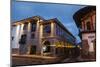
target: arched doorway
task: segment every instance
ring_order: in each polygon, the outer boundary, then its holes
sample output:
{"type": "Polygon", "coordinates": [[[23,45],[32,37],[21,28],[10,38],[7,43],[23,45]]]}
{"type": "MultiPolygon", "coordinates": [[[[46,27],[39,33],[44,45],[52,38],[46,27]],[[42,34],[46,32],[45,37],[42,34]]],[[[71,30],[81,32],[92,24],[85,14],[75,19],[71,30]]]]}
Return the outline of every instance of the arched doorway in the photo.
{"type": "Polygon", "coordinates": [[[44,41],[43,46],[43,53],[49,53],[50,51],[50,42],[48,41],[44,41]]]}

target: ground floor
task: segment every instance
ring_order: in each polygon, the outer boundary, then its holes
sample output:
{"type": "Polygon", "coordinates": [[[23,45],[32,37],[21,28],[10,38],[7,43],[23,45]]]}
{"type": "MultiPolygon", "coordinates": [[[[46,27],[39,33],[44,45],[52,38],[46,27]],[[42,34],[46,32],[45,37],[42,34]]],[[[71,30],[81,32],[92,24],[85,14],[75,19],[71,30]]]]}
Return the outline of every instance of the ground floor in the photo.
{"type": "Polygon", "coordinates": [[[62,59],[64,58],[54,57],[43,56],[37,55],[20,55],[12,54],[12,64],[13,66],[26,65],[35,65],[39,64],[37,65],[42,64],[46,64],[55,63],[59,63],[61,59],[62,59]]]}
{"type": "Polygon", "coordinates": [[[95,32],[89,33],[91,32],[84,32],[86,33],[82,33],[82,54],[83,58],[87,58],[94,59],[92,58],[96,59],[96,37],[95,32]]]}
{"type": "MultiPolygon", "coordinates": [[[[69,48],[57,47],[59,48],[55,48],[55,54],[52,54],[54,53],[50,51],[48,52],[44,52],[41,54],[40,55],[43,56],[62,56],[60,55],[65,56],[63,55],[71,56],[72,53],[76,53],[74,52],[75,48],[69,48]],[[62,52],[63,52],[63,53],[62,54],[62,52]]],[[[18,49],[12,49],[12,54],[16,54],[21,55],[39,55],[39,54],[36,53],[36,48],[33,47],[35,46],[31,46],[31,48],[28,54],[28,52],[24,52],[26,53],[23,52],[25,51],[21,51],[18,49]],[[24,53],[24,54],[22,54],[22,52],[24,53]]]]}
{"type": "Polygon", "coordinates": [[[31,41],[27,41],[26,44],[17,44],[20,46],[17,48],[12,48],[12,54],[26,55],[24,54],[29,55],[34,55],[49,56],[63,56],[61,57],[66,56],[70,56],[73,52],[75,50],[73,50],[75,47],[75,45],[61,38],[56,38],[58,37],[54,38],[54,37],[49,38],[51,37],[47,38],[45,36],[45,38],[33,40],[31,41]]]}
{"type": "Polygon", "coordinates": [[[65,63],[70,63],[83,62],[89,62],[93,61],[92,62],[97,60],[95,59],[88,59],[90,58],[86,59],[82,58],[81,55],[75,58],[76,57],[64,57],[66,58],[58,57],[53,57],[47,56],[33,55],[20,55],[12,54],[12,65],[15,66],[23,66],[27,65],[25,66],[30,65],[39,65],[48,64],[52,64],[65,63]]]}

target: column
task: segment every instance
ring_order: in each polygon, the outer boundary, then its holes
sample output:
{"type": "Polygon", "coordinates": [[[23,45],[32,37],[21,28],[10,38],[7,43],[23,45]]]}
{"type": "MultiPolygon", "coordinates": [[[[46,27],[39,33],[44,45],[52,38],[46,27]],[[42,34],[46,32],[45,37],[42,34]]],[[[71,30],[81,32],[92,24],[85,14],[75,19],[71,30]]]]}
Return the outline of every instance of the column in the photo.
{"type": "Polygon", "coordinates": [[[51,22],[51,36],[55,36],[56,32],[55,29],[56,31],[55,23],[51,22]]]}
{"type": "MultiPolygon", "coordinates": [[[[56,27],[55,23],[52,22],[51,25],[51,35],[53,38],[56,34],[56,27]]],[[[51,42],[51,51],[53,52],[51,52],[53,55],[54,57],[56,52],[55,45],[55,40],[54,38],[51,42]]]]}
{"type": "Polygon", "coordinates": [[[28,29],[27,34],[27,54],[30,54],[31,42],[31,24],[32,23],[28,22],[28,26],[27,29],[28,27],[27,31],[28,29]]]}
{"type": "Polygon", "coordinates": [[[91,18],[91,30],[94,30],[93,23],[93,16],[89,17],[91,18]]]}
{"type": "Polygon", "coordinates": [[[84,32],[86,29],[86,24],[84,20],[83,21],[83,26],[84,30],[83,28],[84,32]]]}
{"type": "Polygon", "coordinates": [[[43,55],[43,48],[42,50],[43,46],[42,40],[43,34],[43,25],[40,25],[40,38],[39,36],[40,40],[39,38],[40,46],[41,55],[43,55]]]}
{"type": "Polygon", "coordinates": [[[35,35],[36,35],[35,39],[36,37],[35,41],[36,39],[35,43],[37,44],[36,46],[37,50],[36,48],[36,54],[42,55],[41,54],[41,47],[42,49],[41,44],[40,33],[41,33],[40,30],[41,29],[40,26],[40,20],[39,20],[35,23],[37,23],[36,26],[36,30],[35,35]]]}
{"type": "Polygon", "coordinates": [[[84,22],[82,22],[82,31],[84,31],[84,22]]]}
{"type": "MultiPolygon", "coordinates": [[[[16,32],[18,32],[18,37],[17,35],[18,40],[17,44],[19,45],[19,54],[22,53],[20,51],[22,51],[22,46],[20,46],[19,41],[21,37],[22,33],[23,35],[23,30],[24,24],[19,25],[20,29],[16,32]]],[[[21,23],[21,22],[20,21],[20,23],[21,23]]]]}
{"type": "Polygon", "coordinates": [[[55,44],[55,40],[54,38],[51,42],[51,54],[52,52],[53,56],[56,56],[56,50],[55,46],[56,48],[55,44]]]}

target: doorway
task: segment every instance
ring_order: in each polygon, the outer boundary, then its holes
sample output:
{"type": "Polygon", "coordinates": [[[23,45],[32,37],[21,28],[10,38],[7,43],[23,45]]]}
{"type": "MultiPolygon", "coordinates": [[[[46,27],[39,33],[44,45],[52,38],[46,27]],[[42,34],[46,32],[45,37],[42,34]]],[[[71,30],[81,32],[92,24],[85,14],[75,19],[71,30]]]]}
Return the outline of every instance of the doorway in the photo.
{"type": "Polygon", "coordinates": [[[45,41],[43,44],[43,53],[49,53],[51,51],[50,42],[49,41],[45,41]]]}
{"type": "Polygon", "coordinates": [[[30,50],[30,54],[36,54],[36,46],[35,45],[31,45],[30,50]]]}

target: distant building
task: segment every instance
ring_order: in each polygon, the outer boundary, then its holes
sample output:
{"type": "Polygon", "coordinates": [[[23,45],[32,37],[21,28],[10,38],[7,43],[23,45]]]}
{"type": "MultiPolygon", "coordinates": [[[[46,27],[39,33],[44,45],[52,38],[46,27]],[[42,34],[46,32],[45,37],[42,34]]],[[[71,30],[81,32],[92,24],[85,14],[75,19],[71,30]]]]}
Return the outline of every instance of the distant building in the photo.
{"type": "Polygon", "coordinates": [[[11,28],[12,33],[11,35],[12,39],[11,44],[12,42],[11,46],[12,44],[12,53],[15,54],[34,54],[55,56],[62,56],[67,55],[66,52],[67,52],[66,50],[67,48],[71,48],[74,47],[75,41],[76,39],[64,26],[57,18],[46,20],[43,18],[39,16],[35,16],[28,18],[15,22],[12,23],[12,28],[11,28]]]}
{"type": "Polygon", "coordinates": [[[96,40],[96,7],[94,6],[89,6],[85,7],[76,12],[73,17],[76,23],[77,27],[78,27],[80,32],[79,36],[81,37],[82,41],[82,45],[83,55],[88,55],[93,58],[95,58],[96,48],[96,42],[95,44],[96,40]]]}

